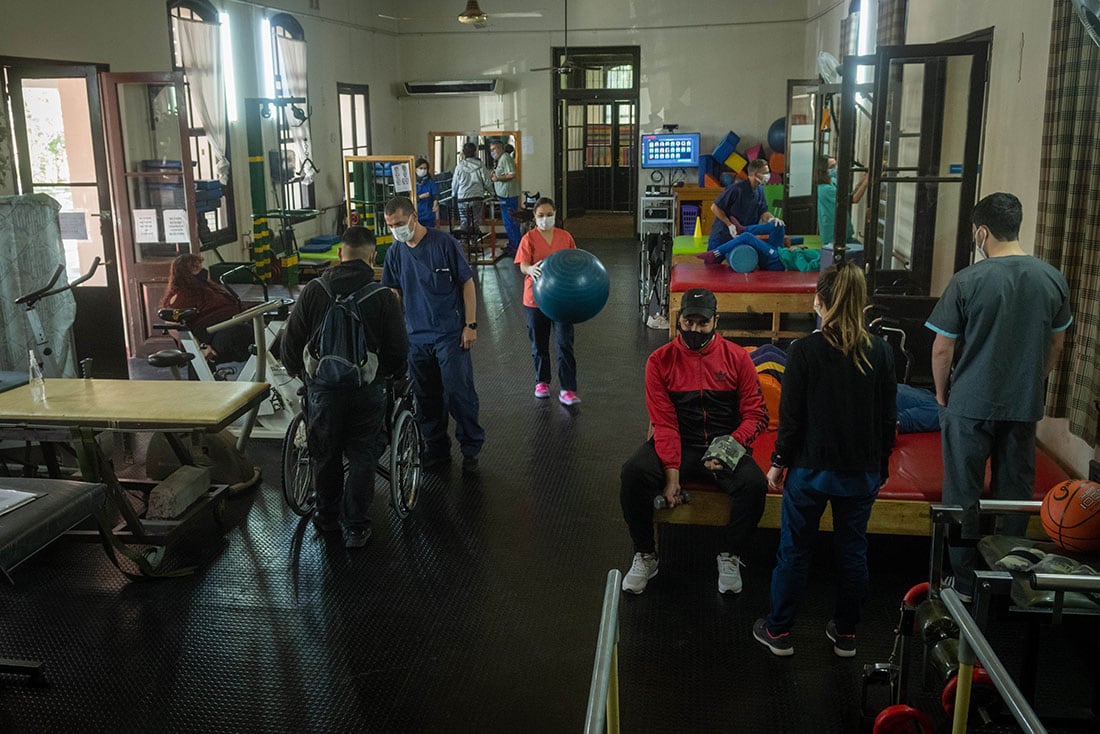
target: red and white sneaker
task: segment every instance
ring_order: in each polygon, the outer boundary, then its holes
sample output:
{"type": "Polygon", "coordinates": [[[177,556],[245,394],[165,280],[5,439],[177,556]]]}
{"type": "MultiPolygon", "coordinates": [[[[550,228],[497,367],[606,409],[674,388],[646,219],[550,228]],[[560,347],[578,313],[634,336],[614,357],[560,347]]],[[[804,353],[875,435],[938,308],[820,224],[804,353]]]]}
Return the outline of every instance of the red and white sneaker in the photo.
{"type": "Polygon", "coordinates": [[[570,390],[562,390],[559,394],[559,400],[561,404],[568,406],[580,403],[581,399],[577,396],[575,392],[570,390]]]}
{"type": "Polygon", "coordinates": [[[550,394],[549,384],[545,382],[538,382],[535,387],[534,394],[535,397],[541,399],[548,399],[550,394]]]}

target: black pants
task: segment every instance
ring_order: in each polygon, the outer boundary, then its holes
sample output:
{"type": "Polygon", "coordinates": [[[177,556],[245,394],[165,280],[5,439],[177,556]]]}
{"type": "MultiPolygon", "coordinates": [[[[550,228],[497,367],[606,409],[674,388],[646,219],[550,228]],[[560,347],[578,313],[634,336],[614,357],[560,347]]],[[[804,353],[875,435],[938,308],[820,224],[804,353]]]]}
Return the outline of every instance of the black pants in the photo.
{"type": "MultiPolygon", "coordinates": [[[[714,484],[731,498],[730,522],[726,529],[722,550],[733,555],[742,556],[764,511],[767,481],[750,452],[746,454],[733,470],[727,468],[717,473],[706,469],[702,463],[705,447],[686,447],[682,448],[680,485],[690,482],[708,482],[714,484]]],[[[655,549],[653,526],[653,499],[664,490],[665,473],[652,439],[641,446],[622,467],[620,498],[622,510],[634,544],[635,552],[652,553],[655,549]]]]}
{"type": "Polygon", "coordinates": [[[351,390],[322,391],[311,387],[307,392],[308,412],[307,440],[312,462],[317,499],[317,514],[327,520],[339,519],[346,528],[363,529],[369,526],[368,510],[374,494],[375,474],[379,457],[384,450],[386,439],[382,433],[385,411],[384,380],[378,379],[374,383],[351,390]],[[348,470],[345,478],[344,465],[345,456],[348,463],[348,470]]]}

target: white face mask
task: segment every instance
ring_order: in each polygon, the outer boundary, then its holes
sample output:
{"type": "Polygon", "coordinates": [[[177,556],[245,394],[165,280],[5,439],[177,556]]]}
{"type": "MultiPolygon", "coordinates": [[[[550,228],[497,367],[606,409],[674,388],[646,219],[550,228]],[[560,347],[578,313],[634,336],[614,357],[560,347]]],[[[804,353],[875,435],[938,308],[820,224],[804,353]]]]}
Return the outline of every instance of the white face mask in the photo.
{"type": "Polygon", "coordinates": [[[491,150],[491,155],[492,159],[496,160],[498,159],[500,154],[498,151],[494,150],[492,152],[491,150]]]}
{"type": "Polygon", "coordinates": [[[976,251],[981,257],[983,259],[989,258],[988,257],[985,250],[986,238],[982,238],[980,242],[977,233],[975,233],[974,238],[974,243],[976,251]]]}
{"type": "Polygon", "coordinates": [[[405,243],[412,239],[415,232],[415,219],[410,219],[408,223],[403,225],[395,225],[390,228],[395,241],[405,243]]]}
{"type": "Polygon", "coordinates": [[[549,230],[554,227],[556,218],[555,215],[549,215],[544,217],[536,217],[535,220],[536,225],[539,230],[549,230]]]}
{"type": "Polygon", "coordinates": [[[427,177],[428,173],[428,169],[419,168],[416,172],[417,178],[423,178],[427,177]]]}

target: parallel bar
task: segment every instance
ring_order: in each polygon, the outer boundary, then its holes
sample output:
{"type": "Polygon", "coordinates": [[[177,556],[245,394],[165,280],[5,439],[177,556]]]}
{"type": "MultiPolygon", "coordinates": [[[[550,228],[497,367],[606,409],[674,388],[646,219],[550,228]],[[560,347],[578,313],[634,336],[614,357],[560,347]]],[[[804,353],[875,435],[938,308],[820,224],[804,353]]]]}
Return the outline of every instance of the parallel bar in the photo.
{"type": "Polygon", "coordinates": [[[953,589],[945,588],[940,591],[940,598],[959,628],[960,638],[960,674],[958,690],[962,691],[964,681],[962,677],[964,651],[969,658],[972,649],[973,653],[982,664],[1017,722],[1027,734],[1046,734],[1046,729],[1024,697],[953,589]]]}
{"type": "Polygon", "coordinates": [[[614,569],[608,572],[595,658],[589,696],[584,730],[586,734],[596,734],[605,730],[617,734],[618,730],[618,721],[617,680],[612,684],[612,673],[617,678],[618,613],[622,576],[620,571],[614,569]],[[609,695],[613,689],[616,694],[616,701],[611,701],[609,695]],[[614,717],[608,716],[610,711],[614,717]]]}

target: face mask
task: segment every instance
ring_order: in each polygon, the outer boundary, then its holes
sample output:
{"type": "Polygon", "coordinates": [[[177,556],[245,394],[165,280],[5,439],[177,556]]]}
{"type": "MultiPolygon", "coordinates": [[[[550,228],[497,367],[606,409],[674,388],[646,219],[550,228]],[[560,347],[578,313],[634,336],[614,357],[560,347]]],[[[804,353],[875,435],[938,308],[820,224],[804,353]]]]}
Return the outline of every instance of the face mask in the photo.
{"type": "Polygon", "coordinates": [[[681,336],[686,346],[692,350],[698,350],[704,347],[710,341],[713,336],[713,332],[689,331],[681,331],[681,336]]]}
{"type": "Polygon", "coordinates": [[[984,260],[988,257],[984,248],[986,242],[986,238],[984,238],[979,242],[977,235],[975,233],[974,242],[976,251],[984,260]]]}
{"type": "Polygon", "coordinates": [[[833,167],[828,170],[828,175],[831,179],[835,180],[837,177],[837,168],[833,167]]]}
{"type": "Polygon", "coordinates": [[[497,160],[499,157],[499,153],[496,151],[491,151],[491,156],[493,160],[497,160]]]}
{"type": "Polygon", "coordinates": [[[428,173],[427,169],[417,169],[416,174],[418,178],[423,178],[427,177],[428,173]]]}
{"type": "Polygon", "coordinates": [[[202,269],[195,276],[196,280],[202,283],[207,282],[209,277],[209,273],[207,269],[202,269]]]}
{"type": "Polygon", "coordinates": [[[555,215],[551,215],[543,217],[536,217],[535,221],[536,225],[539,230],[547,230],[552,229],[555,225],[556,218],[555,215]]]}
{"type": "Polygon", "coordinates": [[[411,240],[415,231],[415,220],[410,219],[408,223],[403,225],[395,225],[391,227],[391,232],[395,240],[395,241],[404,243],[411,240]]]}

